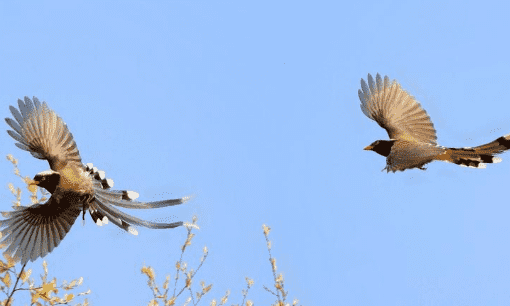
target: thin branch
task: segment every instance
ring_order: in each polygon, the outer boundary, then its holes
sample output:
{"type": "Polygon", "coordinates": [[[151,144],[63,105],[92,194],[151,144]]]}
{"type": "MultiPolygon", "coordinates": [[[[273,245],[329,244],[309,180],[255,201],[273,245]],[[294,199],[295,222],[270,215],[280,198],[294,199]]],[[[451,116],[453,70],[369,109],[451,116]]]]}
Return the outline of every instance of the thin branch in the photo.
{"type": "MultiPolygon", "coordinates": [[[[277,280],[276,270],[274,269],[273,260],[270,247],[269,248],[270,242],[268,238],[268,235],[264,234],[266,241],[268,247],[269,259],[272,269],[275,284],[278,283],[277,280]]],[[[276,290],[276,296],[278,297],[278,301],[281,301],[279,290],[276,290]]]]}
{"type": "MultiPolygon", "coordinates": [[[[187,248],[183,247],[181,253],[179,261],[179,268],[176,267],[176,275],[175,279],[173,296],[171,297],[176,297],[175,293],[176,291],[177,286],[177,282],[179,277],[180,268],[182,264],[183,255],[186,249],[187,248]]],[[[188,228],[188,233],[185,244],[188,240],[188,238],[191,231],[191,228],[188,228]]],[[[181,290],[177,296],[181,294],[183,290],[181,290]]]]}
{"type": "Polygon", "coordinates": [[[191,286],[189,287],[188,288],[190,292],[190,294],[192,301],[193,305],[197,306],[195,305],[197,305],[194,300],[192,288],[191,290],[191,286]]]}
{"type": "Polygon", "coordinates": [[[19,274],[18,275],[12,291],[7,300],[6,305],[10,305],[10,302],[13,295],[15,291],[17,291],[16,287],[27,263],[28,262],[25,262],[19,274]]]}
{"type": "Polygon", "coordinates": [[[250,283],[247,284],[247,289],[245,290],[243,290],[243,299],[241,305],[245,305],[244,302],[245,304],[245,300],[248,294],[248,292],[251,286],[250,287],[250,283]]]}
{"type": "Polygon", "coordinates": [[[275,293],[270,289],[264,285],[263,284],[263,288],[267,291],[276,296],[278,295],[275,293]]]}
{"type": "MultiPolygon", "coordinates": [[[[208,254],[205,254],[204,256],[204,260],[201,262],[196,271],[194,271],[193,275],[192,273],[191,279],[193,279],[193,278],[197,273],[203,264],[203,263],[207,257],[208,254]]],[[[186,289],[186,285],[185,288],[184,286],[176,296],[175,294],[175,292],[173,297],[177,297],[186,289]]],[[[174,293],[176,289],[174,286],[174,293]]]]}

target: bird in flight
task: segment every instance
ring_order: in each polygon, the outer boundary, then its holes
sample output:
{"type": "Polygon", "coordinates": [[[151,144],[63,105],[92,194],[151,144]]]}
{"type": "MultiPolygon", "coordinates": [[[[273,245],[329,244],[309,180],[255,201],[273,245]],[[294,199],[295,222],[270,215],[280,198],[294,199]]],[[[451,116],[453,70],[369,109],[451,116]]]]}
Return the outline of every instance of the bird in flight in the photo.
{"type": "Polygon", "coordinates": [[[127,214],[116,208],[145,209],[165,207],[184,203],[190,197],[152,202],[133,202],[138,196],[137,192],[130,191],[112,190],[113,180],[105,178],[105,174],[91,164],[83,165],[75,141],[66,124],[45,102],[41,103],[35,96],[32,100],[25,96],[24,101],[18,100],[19,110],[10,105],[10,110],[15,120],[6,117],[6,122],[14,130],[7,130],[8,134],[17,141],[16,146],[31,153],[35,158],[47,160],[51,169],[36,174],[31,184],[45,189],[52,195],[45,203],[28,206],[14,206],[14,211],[2,212],[2,216],[6,219],[0,221],[2,245],[7,246],[5,252],[25,264],[49,253],[62,241],[80,214],[88,212],[95,223],[101,225],[110,222],[130,233],[137,235],[134,225],[157,229],[174,228],[183,225],[183,222],[165,223],[157,223],[143,220],[127,214]]]}
{"type": "Polygon", "coordinates": [[[383,170],[395,172],[415,168],[425,170],[424,165],[436,160],[454,163],[458,165],[476,168],[485,168],[487,163],[497,163],[502,160],[495,155],[510,149],[510,134],[499,138],[486,144],[471,148],[450,148],[439,146],[436,142],[436,132],[429,116],[416,99],[403,89],[397,81],[390,82],[388,75],[382,81],[381,76],[377,73],[375,83],[373,77],[368,73],[368,84],[361,78],[361,88],[358,92],[362,110],[365,115],[376,122],[387,131],[390,140],[378,140],[363,149],[372,150],[386,158],[386,166],[383,170]]]}

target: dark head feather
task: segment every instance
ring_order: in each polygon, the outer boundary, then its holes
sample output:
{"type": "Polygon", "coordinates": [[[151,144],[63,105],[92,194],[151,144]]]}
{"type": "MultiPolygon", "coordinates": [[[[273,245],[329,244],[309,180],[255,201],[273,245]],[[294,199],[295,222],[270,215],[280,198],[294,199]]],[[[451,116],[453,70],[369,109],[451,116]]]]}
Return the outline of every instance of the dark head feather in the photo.
{"type": "Polygon", "coordinates": [[[390,154],[392,146],[393,146],[396,140],[377,140],[370,145],[364,148],[366,150],[371,150],[385,157],[386,157],[390,154]]]}
{"type": "Polygon", "coordinates": [[[60,182],[60,175],[57,171],[47,170],[49,171],[44,171],[39,173],[34,176],[33,180],[34,180],[36,185],[45,189],[52,194],[54,193],[57,186],[60,182]]]}

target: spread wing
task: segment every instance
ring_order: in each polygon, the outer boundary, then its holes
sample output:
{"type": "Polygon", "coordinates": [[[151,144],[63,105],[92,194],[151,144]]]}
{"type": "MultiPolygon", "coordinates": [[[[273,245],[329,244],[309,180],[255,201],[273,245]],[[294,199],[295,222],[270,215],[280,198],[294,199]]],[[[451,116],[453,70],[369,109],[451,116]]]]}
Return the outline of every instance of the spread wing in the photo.
{"type": "Polygon", "coordinates": [[[391,84],[387,75],[382,82],[381,75],[377,74],[375,83],[370,73],[368,76],[368,86],[362,78],[361,83],[362,90],[357,91],[361,102],[361,108],[364,114],[375,121],[388,132],[390,139],[399,139],[432,144],[436,145],[436,132],[430,118],[426,112],[415,98],[401,88],[400,84],[394,80],[391,84]]]}
{"type": "Polygon", "coordinates": [[[19,110],[10,105],[10,110],[15,120],[8,118],[5,119],[7,123],[13,130],[7,130],[8,134],[18,142],[14,144],[24,150],[28,151],[35,157],[39,159],[47,159],[52,170],[57,171],[61,169],[69,162],[75,162],[82,163],[77,146],[64,121],[52,110],[47,106],[46,102],[40,103],[36,97],[33,98],[33,102],[26,96],[23,101],[18,99],[19,110]]]}
{"type": "Polygon", "coordinates": [[[81,204],[71,204],[63,205],[57,201],[55,196],[52,196],[46,203],[29,206],[13,206],[15,210],[1,213],[6,219],[0,221],[0,228],[4,228],[1,232],[2,241],[1,243],[2,247],[8,246],[4,252],[25,263],[29,260],[33,261],[50,253],[62,241],[81,212],[81,204]]]}

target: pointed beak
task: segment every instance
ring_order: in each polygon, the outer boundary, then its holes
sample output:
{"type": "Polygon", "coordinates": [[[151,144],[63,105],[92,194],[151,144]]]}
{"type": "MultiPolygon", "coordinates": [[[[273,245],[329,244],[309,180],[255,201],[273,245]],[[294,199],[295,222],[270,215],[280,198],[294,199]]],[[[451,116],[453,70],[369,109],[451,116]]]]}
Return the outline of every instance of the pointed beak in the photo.
{"type": "Polygon", "coordinates": [[[372,150],[373,148],[374,147],[370,145],[368,146],[363,149],[364,150],[372,150]]]}
{"type": "Polygon", "coordinates": [[[37,185],[35,186],[39,185],[40,182],[38,181],[33,181],[33,180],[29,183],[30,187],[32,185],[37,185]]]}

